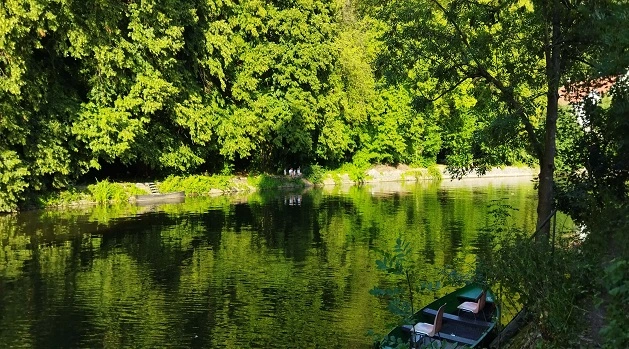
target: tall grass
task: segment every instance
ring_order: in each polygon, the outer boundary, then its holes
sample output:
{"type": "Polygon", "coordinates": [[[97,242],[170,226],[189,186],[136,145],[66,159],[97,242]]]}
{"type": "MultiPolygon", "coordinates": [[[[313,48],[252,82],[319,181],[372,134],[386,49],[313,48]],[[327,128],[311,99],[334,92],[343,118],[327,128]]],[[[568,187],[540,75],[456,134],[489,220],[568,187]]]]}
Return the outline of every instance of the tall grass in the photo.
{"type": "Polygon", "coordinates": [[[352,181],[357,184],[363,184],[368,177],[366,173],[368,166],[366,165],[357,165],[353,163],[347,163],[335,170],[328,171],[328,175],[333,178],[334,181],[338,186],[341,182],[342,175],[347,174],[352,181]]]}
{"type": "Polygon", "coordinates": [[[98,203],[121,202],[127,202],[132,195],[145,194],[145,192],[131,184],[112,183],[105,179],[94,184],[88,185],[87,189],[91,196],[91,200],[92,200],[98,203]]]}
{"type": "Polygon", "coordinates": [[[401,179],[404,180],[409,176],[414,177],[416,181],[425,180],[429,180],[440,181],[443,179],[442,174],[438,166],[434,165],[429,166],[431,167],[426,168],[422,168],[412,169],[405,172],[401,175],[401,179]]]}
{"type": "Polygon", "coordinates": [[[35,204],[39,207],[53,207],[68,206],[89,203],[99,203],[101,204],[127,202],[132,195],[139,195],[146,194],[145,191],[130,183],[113,183],[106,179],[87,186],[70,187],[66,190],[61,191],[49,192],[36,198],[35,204]]]}

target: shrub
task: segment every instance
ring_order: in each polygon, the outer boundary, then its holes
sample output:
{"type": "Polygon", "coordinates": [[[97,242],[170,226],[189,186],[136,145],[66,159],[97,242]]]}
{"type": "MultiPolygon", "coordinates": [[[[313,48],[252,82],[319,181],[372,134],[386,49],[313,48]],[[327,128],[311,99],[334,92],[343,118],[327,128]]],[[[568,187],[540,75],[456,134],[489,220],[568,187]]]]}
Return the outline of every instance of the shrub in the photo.
{"type": "Polygon", "coordinates": [[[19,158],[16,152],[10,151],[2,151],[0,154],[0,212],[11,212],[17,210],[18,202],[22,193],[28,185],[28,184],[24,178],[29,174],[28,170],[19,158]]]}
{"type": "Polygon", "coordinates": [[[124,185],[117,183],[112,183],[107,180],[100,181],[87,187],[91,195],[93,200],[99,203],[116,202],[121,202],[128,201],[131,194],[127,190],[124,185]]]}
{"type": "Polygon", "coordinates": [[[434,180],[442,180],[442,174],[440,169],[436,165],[432,165],[427,168],[428,174],[428,176],[434,180]]]}
{"type": "Polygon", "coordinates": [[[304,175],[307,180],[314,184],[319,184],[323,183],[323,181],[326,171],[324,168],[316,164],[314,164],[309,166],[304,169],[304,175]]]}
{"type": "Polygon", "coordinates": [[[607,289],[609,296],[609,303],[607,307],[607,322],[601,331],[605,341],[605,348],[629,348],[629,320],[627,316],[629,312],[629,262],[625,259],[615,259],[605,270],[604,283],[607,289]]]}
{"type": "Polygon", "coordinates": [[[357,165],[353,163],[349,163],[342,166],[339,170],[334,172],[347,173],[352,181],[358,184],[364,183],[366,176],[366,170],[368,165],[357,165]]]}
{"type": "Polygon", "coordinates": [[[524,305],[531,316],[533,330],[540,333],[544,344],[553,347],[578,347],[581,333],[585,332],[585,309],[587,305],[587,295],[592,294],[595,286],[595,280],[592,276],[592,268],[596,264],[592,259],[592,255],[579,248],[571,231],[558,233],[555,246],[547,240],[537,241],[527,234],[509,228],[507,221],[509,214],[506,210],[507,205],[498,202],[490,212],[495,221],[481,234],[497,247],[492,256],[483,256],[478,262],[480,273],[488,278],[491,284],[499,284],[511,297],[503,300],[503,307],[519,308],[518,304],[524,305]]]}
{"type": "Polygon", "coordinates": [[[235,188],[235,186],[231,180],[234,177],[230,176],[219,175],[211,176],[194,175],[189,177],[171,176],[167,177],[163,182],[159,183],[159,190],[164,193],[168,192],[183,191],[188,195],[206,195],[213,189],[217,189],[225,191],[230,190],[235,188]]]}
{"type": "Polygon", "coordinates": [[[249,184],[255,187],[260,190],[273,189],[281,187],[303,187],[304,184],[299,177],[291,178],[279,178],[274,176],[262,175],[253,177],[249,177],[249,184]]]}
{"type": "Polygon", "coordinates": [[[58,206],[67,205],[82,201],[83,200],[87,200],[90,198],[90,194],[85,189],[81,190],[73,187],[63,191],[48,193],[38,198],[38,204],[43,207],[58,206]]]}

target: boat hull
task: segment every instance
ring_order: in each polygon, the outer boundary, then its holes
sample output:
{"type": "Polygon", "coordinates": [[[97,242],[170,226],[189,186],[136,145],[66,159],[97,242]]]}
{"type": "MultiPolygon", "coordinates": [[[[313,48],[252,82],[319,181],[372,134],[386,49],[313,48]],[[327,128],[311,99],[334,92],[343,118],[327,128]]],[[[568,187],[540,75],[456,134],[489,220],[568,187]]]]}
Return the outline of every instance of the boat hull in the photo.
{"type": "Polygon", "coordinates": [[[166,203],[180,203],[185,201],[185,194],[182,190],[182,192],[178,192],[159,194],[141,195],[137,195],[133,197],[131,201],[136,203],[138,205],[148,205],[166,203]]]}
{"type": "Polygon", "coordinates": [[[433,323],[437,311],[441,305],[445,304],[442,326],[439,336],[431,337],[422,337],[421,341],[427,344],[434,340],[442,340],[448,342],[448,348],[456,348],[460,347],[475,348],[480,347],[488,342],[495,329],[496,322],[500,317],[500,308],[495,302],[495,297],[491,290],[487,290],[487,298],[483,312],[476,315],[462,311],[458,311],[457,306],[465,301],[476,301],[482,291],[482,286],[472,284],[459,289],[429,304],[417,312],[408,320],[406,325],[399,326],[393,329],[381,343],[379,347],[384,348],[390,347],[389,343],[394,342],[390,338],[407,343],[411,340],[411,326],[419,322],[433,323]]]}

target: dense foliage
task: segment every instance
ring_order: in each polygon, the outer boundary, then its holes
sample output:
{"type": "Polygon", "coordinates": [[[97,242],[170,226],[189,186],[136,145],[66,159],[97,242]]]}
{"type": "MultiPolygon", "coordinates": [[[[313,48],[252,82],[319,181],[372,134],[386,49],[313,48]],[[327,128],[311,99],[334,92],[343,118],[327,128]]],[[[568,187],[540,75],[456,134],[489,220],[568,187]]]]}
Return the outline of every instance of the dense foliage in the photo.
{"type": "MultiPolygon", "coordinates": [[[[331,166],[353,161],[359,168],[369,163],[402,163],[430,164],[441,158],[463,165],[471,152],[481,149],[469,142],[480,137],[474,132],[483,121],[483,112],[470,110],[478,100],[470,95],[468,85],[459,86],[457,94],[447,96],[433,105],[418,103],[418,96],[431,86],[428,77],[422,88],[417,88],[418,68],[393,61],[383,65],[381,54],[392,50],[381,38],[391,25],[368,16],[356,3],[325,0],[272,1],[154,0],[133,1],[15,0],[0,3],[0,169],[0,211],[11,211],[30,194],[64,188],[75,181],[89,181],[125,172],[138,177],[252,170],[275,172],[285,167],[312,164],[331,166]]],[[[503,146],[501,154],[512,152],[517,155],[498,157],[497,164],[517,159],[518,150],[503,146]]]]}
{"type": "Polygon", "coordinates": [[[608,348],[620,348],[629,346],[628,328],[629,320],[626,315],[629,293],[629,285],[626,265],[629,260],[629,239],[625,236],[629,225],[627,180],[629,180],[629,172],[626,147],[629,142],[628,135],[621,130],[626,129],[628,106],[628,82],[626,78],[620,78],[611,89],[611,99],[605,98],[600,102],[590,97],[582,102],[579,121],[575,122],[568,117],[562,122],[562,128],[569,130],[570,136],[563,140],[560,150],[563,154],[559,171],[561,175],[557,185],[559,189],[559,208],[571,213],[574,219],[582,225],[584,235],[588,237],[580,248],[595,256],[586,261],[580,256],[576,256],[568,262],[588,271],[588,278],[581,284],[596,288],[600,295],[597,301],[606,317],[601,333],[604,339],[604,346],[608,348]]]}

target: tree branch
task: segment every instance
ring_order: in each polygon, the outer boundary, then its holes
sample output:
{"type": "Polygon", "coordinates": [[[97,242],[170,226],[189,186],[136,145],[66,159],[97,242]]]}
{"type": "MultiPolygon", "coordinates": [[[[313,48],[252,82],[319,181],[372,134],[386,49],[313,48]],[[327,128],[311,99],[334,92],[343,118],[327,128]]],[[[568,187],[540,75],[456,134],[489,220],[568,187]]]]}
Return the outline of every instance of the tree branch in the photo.
{"type": "Polygon", "coordinates": [[[484,67],[478,67],[479,75],[500,91],[508,105],[509,105],[520,118],[527,133],[529,139],[538,158],[541,158],[543,151],[542,145],[537,138],[535,130],[526,113],[524,107],[515,97],[514,93],[499,80],[492,75],[484,67]]]}
{"type": "Polygon", "coordinates": [[[543,148],[536,135],[535,130],[526,113],[524,107],[515,96],[512,90],[507,87],[503,82],[494,77],[474,55],[473,50],[465,34],[444,6],[440,4],[438,0],[431,0],[444,14],[451,25],[452,25],[470,54],[475,64],[478,71],[478,75],[484,78],[489,83],[498,89],[501,93],[506,102],[520,118],[527,133],[529,139],[537,156],[541,159],[543,152],[543,148]]]}
{"type": "Polygon", "coordinates": [[[441,5],[438,0],[431,0],[444,14],[448,20],[453,26],[459,35],[466,47],[468,52],[470,52],[471,55],[474,61],[478,64],[478,59],[474,56],[473,51],[473,50],[467,39],[467,37],[456,22],[450,17],[452,17],[446,8],[441,5]]]}
{"type": "Polygon", "coordinates": [[[572,59],[576,61],[584,64],[587,65],[592,68],[597,68],[597,66],[595,64],[585,60],[585,59],[577,57],[571,57],[572,59]]]}
{"type": "Polygon", "coordinates": [[[430,102],[433,102],[439,99],[445,95],[446,94],[453,91],[454,90],[464,82],[471,78],[472,77],[466,76],[461,80],[459,81],[449,88],[438,95],[437,97],[433,98],[428,98],[426,99],[430,102]]]}

